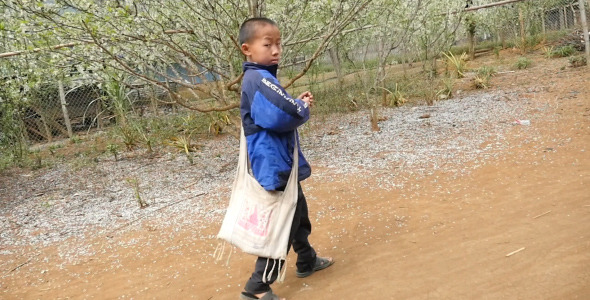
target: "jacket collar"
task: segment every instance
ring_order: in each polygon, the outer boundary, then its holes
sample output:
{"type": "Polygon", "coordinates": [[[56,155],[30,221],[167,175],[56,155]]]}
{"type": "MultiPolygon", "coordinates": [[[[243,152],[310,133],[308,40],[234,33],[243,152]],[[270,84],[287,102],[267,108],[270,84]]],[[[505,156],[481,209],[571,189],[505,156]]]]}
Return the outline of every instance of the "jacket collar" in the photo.
{"type": "Polygon", "coordinates": [[[243,70],[244,72],[250,69],[255,70],[265,70],[269,72],[270,72],[275,78],[277,73],[278,65],[272,65],[268,66],[255,63],[251,62],[244,62],[243,65],[243,70]]]}

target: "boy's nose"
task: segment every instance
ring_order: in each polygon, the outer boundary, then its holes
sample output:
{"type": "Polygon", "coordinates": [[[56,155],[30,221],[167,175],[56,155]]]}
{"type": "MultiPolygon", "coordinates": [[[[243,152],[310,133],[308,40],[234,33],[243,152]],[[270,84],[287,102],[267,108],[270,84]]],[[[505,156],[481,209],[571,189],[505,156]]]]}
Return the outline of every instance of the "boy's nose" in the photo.
{"type": "Polygon", "coordinates": [[[275,56],[280,54],[280,47],[276,46],[275,46],[273,47],[272,48],[272,55],[275,56]]]}

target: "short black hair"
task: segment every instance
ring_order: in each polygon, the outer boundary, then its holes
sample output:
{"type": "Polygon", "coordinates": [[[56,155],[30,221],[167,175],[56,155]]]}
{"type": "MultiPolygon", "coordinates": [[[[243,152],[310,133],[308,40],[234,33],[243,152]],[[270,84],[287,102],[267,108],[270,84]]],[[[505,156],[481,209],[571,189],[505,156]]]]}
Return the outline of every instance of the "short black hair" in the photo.
{"type": "Polygon", "coordinates": [[[252,18],[248,19],[241,24],[239,32],[239,45],[249,42],[252,37],[254,36],[256,27],[258,25],[262,25],[266,24],[270,25],[277,26],[276,22],[270,19],[263,17],[252,18]]]}

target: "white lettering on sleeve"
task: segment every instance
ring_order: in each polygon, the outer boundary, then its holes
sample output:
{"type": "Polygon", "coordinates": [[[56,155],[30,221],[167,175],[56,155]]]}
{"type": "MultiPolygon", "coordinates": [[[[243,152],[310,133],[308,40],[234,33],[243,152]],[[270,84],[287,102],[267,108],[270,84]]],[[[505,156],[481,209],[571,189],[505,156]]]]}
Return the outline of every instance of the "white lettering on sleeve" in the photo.
{"type": "Polygon", "coordinates": [[[283,97],[286,100],[293,105],[297,107],[298,114],[300,111],[301,113],[301,106],[297,104],[297,102],[293,99],[289,97],[276,85],[269,81],[265,78],[262,78],[262,83],[264,84],[279,95],[283,97]]]}

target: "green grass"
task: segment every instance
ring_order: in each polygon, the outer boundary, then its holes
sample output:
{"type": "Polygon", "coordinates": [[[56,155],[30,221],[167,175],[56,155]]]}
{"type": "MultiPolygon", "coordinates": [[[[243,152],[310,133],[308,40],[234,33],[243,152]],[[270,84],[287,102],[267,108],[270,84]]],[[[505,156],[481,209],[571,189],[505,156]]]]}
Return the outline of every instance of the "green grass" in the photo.
{"type": "Polygon", "coordinates": [[[492,77],[493,76],[497,73],[494,67],[490,66],[483,66],[479,68],[476,73],[480,76],[488,77],[492,77]]]}
{"type": "Polygon", "coordinates": [[[568,30],[561,30],[557,31],[551,31],[546,33],[545,36],[545,41],[548,43],[552,43],[558,41],[562,38],[570,33],[570,31],[568,30]]]}
{"type": "Polygon", "coordinates": [[[551,56],[552,57],[568,57],[572,55],[578,51],[571,45],[565,45],[567,46],[562,46],[557,48],[552,51],[551,56]]]}
{"type": "Polygon", "coordinates": [[[569,58],[569,62],[571,67],[579,67],[586,66],[587,64],[587,60],[586,56],[582,55],[576,55],[578,56],[573,56],[569,58]]]}
{"type": "Polygon", "coordinates": [[[532,62],[529,58],[525,57],[520,57],[517,61],[514,66],[515,68],[520,70],[529,68],[531,66],[532,62]]]}
{"type": "Polygon", "coordinates": [[[447,53],[443,53],[443,55],[447,58],[446,62],[447,66],[447,69],[452,66],[452,71],[456,72],[455,73],[456,78],[463,78],[465,73],[467,64],[466,59],[467,61],[467,55],[464,53],[461,54],[456,56],[451,52],[447,53]]]}

